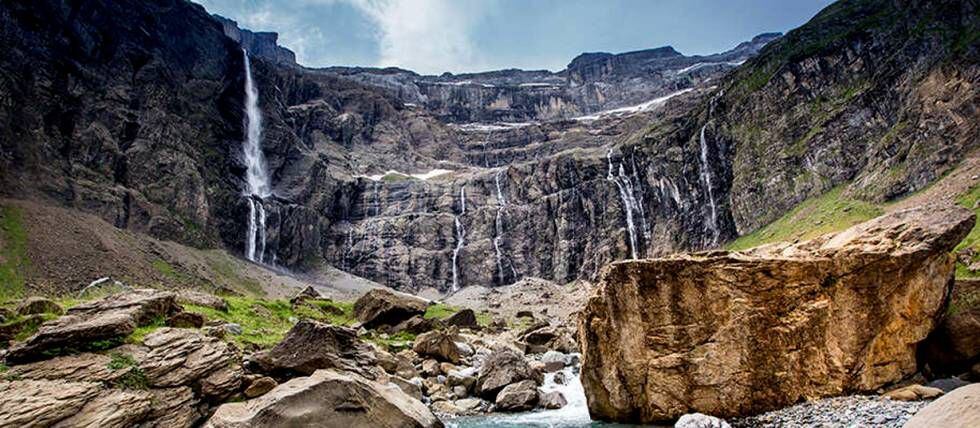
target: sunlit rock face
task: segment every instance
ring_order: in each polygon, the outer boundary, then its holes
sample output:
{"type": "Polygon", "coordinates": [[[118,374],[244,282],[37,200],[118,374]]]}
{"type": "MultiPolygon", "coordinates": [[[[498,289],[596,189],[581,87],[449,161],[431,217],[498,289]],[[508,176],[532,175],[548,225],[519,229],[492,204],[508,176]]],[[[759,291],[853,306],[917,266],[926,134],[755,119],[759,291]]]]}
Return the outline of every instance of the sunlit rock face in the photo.
{"type": "Polygon", "coordinates": [[[802,400],[873,390],[916,373],[916,345],[928,335],[942,312],[952,285],[954,260],[949,251],[970,232],[976,219],[971,211],[961,208],[927,207],[892,213],[843,231],[800,243],[763,246],[742,253],[710,252],[610,264],[603,272],[602,281],[579,318],[579,340],[583,348],[582,378],[592,417],[605,420],[649,423],[671,421],[687,413],[697,412],[725,417],[745,416],[787,406],[802,400]]]}

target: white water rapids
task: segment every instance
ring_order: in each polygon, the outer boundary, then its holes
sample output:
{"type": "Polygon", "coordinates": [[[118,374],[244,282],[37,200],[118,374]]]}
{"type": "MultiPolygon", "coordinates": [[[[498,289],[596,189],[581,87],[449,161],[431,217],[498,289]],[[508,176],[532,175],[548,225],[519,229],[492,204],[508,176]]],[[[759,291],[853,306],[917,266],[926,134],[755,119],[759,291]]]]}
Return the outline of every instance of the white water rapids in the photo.
{"type": "Polygon", "coordinates": [[[261,146],[262,126],[261,112],[258,105],[258,92],[253,79],[248,52],[243,49],[246,84],[245,88],[246,98],[245,108],[246,118],[245,126],[246,130],[246,139],[243,146],[244,156],[246,167],[246,188],[243,195],[248,199],[249,207],[248,227],[246,238],[246,259],[263,264],[266,240],[266,215],[263,203],[265,198],[271,195],[271,187],[261,146]]]}

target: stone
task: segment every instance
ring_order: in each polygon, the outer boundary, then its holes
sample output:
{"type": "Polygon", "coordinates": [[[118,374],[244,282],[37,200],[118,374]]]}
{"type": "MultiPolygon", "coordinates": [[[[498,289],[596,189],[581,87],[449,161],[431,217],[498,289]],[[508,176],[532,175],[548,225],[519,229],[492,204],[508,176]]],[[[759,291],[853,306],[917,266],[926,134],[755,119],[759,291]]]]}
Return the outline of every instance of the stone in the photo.
{"type": "Polygon", "coordinates": [[[360,340],[353,329],[307,320],[301,320],[289,330],[283,340],[271,349],[258,352],[250,356],[250,362],[258,366],[259,371],[279,377],[289,377],[297,375],[309,375],[319,369],[333,368],[364,373],[362,367],[373,366],[376,361],[371,347],[360,340]]]}
{"type": "Polygon", "coordinates": [[[508,385],[501,390],[496,396],[495,403],[497,409],[503,411],[523,411],[533,409],[538,401],[538,395],[537,386],[535,382],[531,380],[526,380],[508,385]]]}
{"type": "Polygon", "coordinates": [[[384,325],[394,326],[417,315],[424,315],[429,302],[418,297],[381,288],[377,288],[369,291],[356,300],[354,306],[354,315],[364,328],[371,329],[384,325]]]}
{"type": "Polygon", "coordinates": [[[466,387],[461,385],[456,385],[458,386],[451,387],[451,391],[454,397],[458,399],[459,398],[466,398],[468,395],[468,391],[466,387]]]}
{"type": "Polygon", "coordinates": [[[528,310],[523,310],[516,312],[516,313],[515,317],[520,318],[528,318],[533,319],[535,318],[533,312],[528,310]]]}
{"type": "Polygon", "coordinates": [[[183,305],[192,305],[206,307],[224,312],[228,312],[228,305],[226,300],[220,297],[210,294],[192,290],[181,290],[177,292],[177,302],[183,305]]]}
{"type": "Polygon", "coordinates": [[[465,398],[452,401],[440,401],[432,404],[433,411],[439,414],[454,416],[470,416],[479,414],[484,412],[487,407],[487,403],[477,398],[465,398]]]}
{"type": "Polygon", "coordinates": [[[554,382],[559,385],[565,385],[567,384],[567,380],[566,376],[564,372],[559,371],[555,373],[554,378],[554,382]]]}
{"type": "Polygon", "coordinates": [[[18,306],[16,310],[18,314],[23,316],[37,314],[50,314],[61,315],[64,313],[64,309],[57,303],[47,298],[34,296],[23,300],[18,306]]]}
{"type": "Polygon", "coordinates": [[[292,298],[290,300],[291,304],[295,305],[304,301],[308,299],[319,299],[323,296],[313,287],[309,285],[303,289],[292,298]]]}
{"type": "Polygon", "coordinates": [[[461,359],[460,353],[455,341],[455,335],[453,331],[449,330],[437,330],[420,335],[416,338],[412,349],[421,356],[427,356],[435,358],[440,361],[455,363],[459,363],[461,359]]]}
{"type": "Polygon", "coordinates": [[[171,327],[180,328],[200,328],[204,325],[205,319],[204,315],[191,312],[179,312],[172,315],[167,319],[166,324],[171,327]]]}
{"type": "Polygon", "coordinates": [[[932,399],[943,395],[943,390],[936,388],[913,384],[890,391],[884,394],[883,396],[892,400],[907,401],[912,401],[928,399],[932,399]]]}
{"type": "Polygon", "coordinates": [[[943,393],[947,393],[952,391],[956,389],[970,384],[971,383],[959,378],[953,377],[951,378],[937,379],[930,382],[926,385],[928,387],[937,388],[943,391],[943,393]]]}
{"type": "Polygon", "coordinates": [[[244,333],[242,326],[236,323],[225,323],[220,326],[221,330],[228,334],[235,335],[240,335],[244,333]]]}
{"type": "Polygon", "coordinates": [[[476,387],[477,395],[492,400],[505,387],[511,384],[535,378],[525,358],[510,348],[500,348],[493,352],[480,368],[476,387]]]}
{"type": "Polygon", "coordinates": [[[20,381],[0,381],[0,396],[5,397],[0,402],[0,426],[52,426],[58,422],[77,414],[88,402],[96,398],[100,393],[102,389],[98,383],[37,380],[22,380],[20,381]]]}
{"type": "Polygon", "coordinates": [[[720,251],[614,263],[604,268],[599,285],[579,316],[579,342],[583,349],[581,377],[593,418],[632,423],[660,423],[672,421],[686,413],[700,412],[726,418],[760,413],[808,399],[874,390],[906,378],[917,371],[915,347],[934,327],[952,283],[953,257],[948,253],[974,225],[974,213],[958,207],[931,207],[894,212],[840,232],[793,244],[775,244],[735,253],[720,251]]]}
{"type": "Polygon", "coordinates": [[[716,417],[711,416],[699,413],[694,413],[692,414],[686,414],[681,416],[674,425],[674,428],[731,428],[731,425],[725,421],[716,417]]]}
{"type": "Polygon", "coordinates": [[[421,368],[421,374],[426,377],[435,377],[442,373],[440,367],[439,362],[434,359],[429,359],[422,362],[421,368]]]}
{"type": "Polygon", "coordinates": [[[212,400],[224,400],[239,391],[243,383],[244,377],[243,371],[239,364],[232,364],[234,365],[219,369],[206,377],[200,381],[200,391],[203,396],[212,400]]]}
{"type": "Polygon", "coordinates": [[[83,303],[69,309],[65,315],[41,325],[36,334],[11,348],[7,356],[8,362],[19,363],[33,361],[49,357],[47,351],[70,348],[83,349],[96,341],[120,340],[130,334],[138,327],[146,325],[156,319],[165,318],[178,310],[174,294],[150,289],[137,289],[90,302],[83,303]]]}
{"type": "Polygon", "coordinates": [[[279,383],[270,377],[262,376],[252,381],[243,393],[248,398],[254,398],[265,394],[275,388],[279,383]]]}
{"type": "Polygon", "coordinates": [[[471,309],[466,308],[458,311],[443,321],[447,326],[455,326],[461,328],[474,328],[478,327],[477,319],[475,312],[471,309]]]}
{"type": "Polygon", "coordinates": [[[974,428],[980,426],[980,384],[972,384],[953,391],[927,405],[906,422],[903,428],[932,428],[936,427],[949,428],[974,428]]]}
{"type": "Polygon", "coordinates": [[[410,396],[418,400],[422,400],[423,396],[421,388],[421,382],[409,380],[396,375],[390,377],[389,381],[399,387],[404,392],[410,396]]]}
{"type": "Polygon", "coordinates": [[[559,409],[567,405],[567,400],[560,391],[551,391],[547,392],[539,391],[538,405],[545,409],[559,409]]]}
{"type": "Polygon", "coordinates": [[[393,333],[405,332],[418,335],[419,334],[425,333],[430,331],[437,327],[439,323],[436,320],[426,319],[420,315],[416,315],[409,319],[401,322],[398,324],[390,328],[390,332],[393,333]]]}
{"type": "Polygon", "coordinates": [[[922,358],[933,376],[952,376],[968,371],[971,364],[980,360],[980,279],[957,279],[954,285],[949,303],[944,318],[921,346],[922,358]]]}
{"type": "Polygon", "coordinates": [[[294,378],[278,386],[262,396],[245,402],[222,404],[204,426],[211,428],[241,428],[259,426],[321,426],[327,421],[332,426],[353,428],[392,427],[442,428],[442,424],[424,404],[406,394],[395,385],[378,383],[355,374],[323,368],[306,377],[294,378]]]}
{"type": "Polygon", "coordinates": [[[111,383],[124,374],[125,370],[113,370],[108,367],[112,359],[109,355],[90,353],[83,353],[79,354],[68,355],[21,365],[11,366],[2,376],[14,379],[37,380],[52,380],[74,382],[92,382],[111,383]]]}
{"type": "MultiPolygon", "coordinates": [[[[143,343],[149,349],[139,362],[139,366],[151,386],[160,388],[184,386],[195,386],[213,374],[240,362],[240,356],[233,346],[219,339],[207,336],[194,330],[163,327],[149,334],[144,338],[143,343]]],[[[228,379],[212,378],[210,396],[226,396],[236,391],[240,384],[240,371],[224,372],[228,379]]]]}

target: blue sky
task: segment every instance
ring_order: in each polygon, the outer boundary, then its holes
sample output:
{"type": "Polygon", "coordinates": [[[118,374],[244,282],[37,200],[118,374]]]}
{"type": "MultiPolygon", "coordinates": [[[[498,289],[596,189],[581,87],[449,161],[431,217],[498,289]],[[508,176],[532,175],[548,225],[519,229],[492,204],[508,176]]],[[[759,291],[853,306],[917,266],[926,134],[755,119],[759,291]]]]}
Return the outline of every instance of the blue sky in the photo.
{"type": "Polygon", "coordinates": [[[580,52],[620,52],[670,45],[686,55],[722,52],[759,33],[775,31],[785,32],[802,24],[832,1],[826,0],[424,0],[195,0],[212,12],[234,19],[247,29],[280,32],[280,44],[295,50],[299,63],[309,66],[353,65],[368,66],[397,66],[428,74],[469,72],[508,68],[561,70],[580,52]]]}

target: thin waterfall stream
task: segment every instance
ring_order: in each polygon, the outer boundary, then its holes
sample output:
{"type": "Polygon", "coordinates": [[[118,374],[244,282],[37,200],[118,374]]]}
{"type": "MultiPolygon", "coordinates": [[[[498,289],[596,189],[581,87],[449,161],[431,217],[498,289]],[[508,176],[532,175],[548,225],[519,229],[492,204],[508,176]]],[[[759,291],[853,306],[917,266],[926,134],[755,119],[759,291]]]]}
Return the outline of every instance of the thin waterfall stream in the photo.
{"type": "Polygon", "coordinates": [[[258,103],[259,95],[253,77],[248,52],[243,49],[246,82],[245,87],[246,139],[243,145],[244,160],[246,165],[246,187],[244,191],[244,197],[248,198],[249,210],[245,255],[248,260],[259,263],[263,263],[265,258],[266,234],[266,216],[264,204],[264,200],[271,195],[271,187],[261,146],[262,128],[262,118],[258,103]]]}

